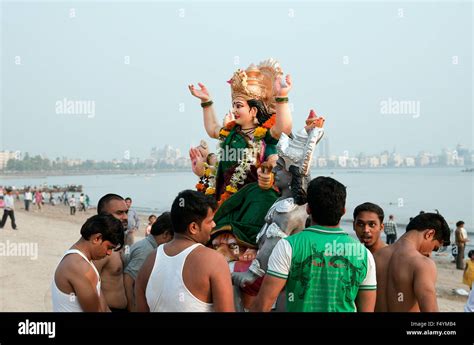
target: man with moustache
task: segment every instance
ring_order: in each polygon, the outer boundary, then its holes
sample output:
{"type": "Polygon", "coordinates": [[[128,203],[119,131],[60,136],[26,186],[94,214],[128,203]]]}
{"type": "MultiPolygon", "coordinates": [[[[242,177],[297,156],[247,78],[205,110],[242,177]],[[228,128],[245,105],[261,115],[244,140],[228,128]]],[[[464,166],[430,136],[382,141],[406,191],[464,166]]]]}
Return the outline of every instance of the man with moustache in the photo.
{"type": "Polygon", "coordinates": [[[353,228],[358,238],[373,255],[380,249],[387,246],[381,239],[381,235],[384,230],[384,223],[383,225],[384,214],[383,209],[377,205],[369,202],[356,206],[353,213],[353,228]]]}
{"type": "MultiPolygon", "coordinates": [[[[127,300],[123,277],[123,264],[121,256],[121,252],[116,252],[114,252],[104,260],[96,261],[94,263],[98,270],[102,281],[102,291],[109,307],[112,312],[127,312],[127,300]]],[[[128,208],[123,198],[116,194],[107,194],[100,199],[98,203],[97,210],[98,214],[109,214],[120,220],[122,222],[124,233],[127,228],[128,222],[128,208]]],[[[125,250],[129,249],[126,245],[125,250]]]]}

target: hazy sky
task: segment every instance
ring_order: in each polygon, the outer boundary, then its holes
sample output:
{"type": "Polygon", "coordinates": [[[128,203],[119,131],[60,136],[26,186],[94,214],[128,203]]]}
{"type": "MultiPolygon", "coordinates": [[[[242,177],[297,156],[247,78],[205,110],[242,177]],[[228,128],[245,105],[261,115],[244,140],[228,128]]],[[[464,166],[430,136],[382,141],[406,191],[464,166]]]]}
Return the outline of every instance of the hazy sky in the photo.
{"type": "Polygon", "coordinates": [[[340,154],[344,151],[374,153],[387,149],[409,154],[423,149],[438,152],[444,147],[453,148],[458,142],[473,148],[472,67],[472,2],[385,2],[309,1],[221,2],[188,1],[106,2],[30,1],[16,2],[4,1],[2,5],[1,94],[0,148],[46,154],[51,158],[59,156],[100,159],[121,158],[127,149],[132,156],[147,157],[152,147],[168,143],[185,151],[205,137],[200,102],[189,94],[187,83],[205,82],[211,93],[219,116],[223,117],[231,104],[228,80],[235,69],[272,57],[279,60],[285,72],[293,74],[294,86],[289,96],[294,108],[294,129],[300,129],[311,107],[326,118],[326,134],[330,139],[331,153],[340,154]],[[57,110],[57,102],[64,100],[92,101],[95,107],[95,114],[65,114],[57,110]],[[397,111],[398,101],[411,101],[412,108],[397,111]]]}

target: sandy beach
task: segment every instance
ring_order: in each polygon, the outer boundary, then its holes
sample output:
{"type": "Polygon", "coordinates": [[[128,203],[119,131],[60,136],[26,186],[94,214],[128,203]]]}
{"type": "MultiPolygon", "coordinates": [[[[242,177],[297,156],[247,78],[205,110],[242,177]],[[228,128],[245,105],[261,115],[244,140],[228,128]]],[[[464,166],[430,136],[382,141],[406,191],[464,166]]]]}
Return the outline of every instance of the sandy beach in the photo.
{"type": "MultiPolygon", "coordinates": [[[[69,215],[69,208],[63,205],[57,206],[44,205],[43,209],[39,212],[33,204],[29,213],[24,210],[22,203],[17,203],[15,213],[19,230],[15,231],[11,229],[10,220],[0,232],[0,241],[7,250],[0,254],[0,312],[37,312],[52,311],[50,286],[55,269],[63,254],[80,237],[80,228],[87,218],[95,214],[95,209],[89,209],[86,213],[78,212],[73,216],[69,215]],[[23,252],[19,253],[18,246],[20,242],[23,247],[23,252]]],[[[455,295],[453,289],[464,289],[468,291],[468,287],[462,284],[462,271],[455,269],[455,265],[451,262],[452,258],[449,253],[445,255],[432,255],[438,267],[438,275],[437,292],[440,311],[447,312],[462,312],[468,297],[455,295]]],[[[137,241],[144,236],[145,227],[147,223],[146,216],[142,216],[140,230],[136,237],[137,241]]],[[[1,215],[4,210],[0,210],[1,215]]]]}

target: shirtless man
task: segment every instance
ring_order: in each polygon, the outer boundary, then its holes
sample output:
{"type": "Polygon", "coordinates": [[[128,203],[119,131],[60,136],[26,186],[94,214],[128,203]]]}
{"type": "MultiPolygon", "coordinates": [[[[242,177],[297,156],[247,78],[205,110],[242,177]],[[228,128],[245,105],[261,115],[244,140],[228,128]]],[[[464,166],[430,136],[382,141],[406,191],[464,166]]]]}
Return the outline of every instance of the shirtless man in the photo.
{"type": "Polygon", "coordinates": [[[110,255],[115,248],[118,249],[124,244],[124,237],[123,228],[121,222],[109,215],[97,215],[88,219],[81,228],[81,237],[65,254],[58,266],[55,272],[52,284],[52,303],[54,312],[102,312],[109,311],[104,295],[101,292],[101,280],[98,273],[91,260],[101,260],[110,255]]]}
{"type": "Polygon", "coordinates": [[[438,306],[436,296],[436,289],[437,269],[435,263],[430,257],[433,250],[437,251],[441,246],[450,244],[450,229],[444,218],[440,214],[430,213],[424,213],[413,218],[407,226],[406,233],[395,243],[379,250],[375,256],[378,287],[377,292],[376,311],[385,312],[438,312],[438,306]]]}
{"type": "Polygon", "coordinates": [[[159,246],[147,259],[138,274],[135,286],[136,310],[140,312],[213,312],[234,311],[233,291],[229,267],[224,257],[218,252],[204,246],[210,239],[210,234],[215,224],[213,220],[216,204],[216,200],[197,191],[186,190],[178,194],[172,205],[171,212],[171,217],[174,233],[174,238],[171,242],[159,246]]]}
{"type": "Polygon", "coordinates": [[[353,213],[353,228],[358,238],[373,255],[380,249],[388,245],[381,239],[381,234],[384,230],[384,223],[383,225],[384,214],[383,209],[377,205],[369,202],[356,206],[353,213]]]}
{"type": "MultiPolygon", "coordinates": [[[[116,312],[127,311],[127,300],[123,278],[123,264],[121,256],[121,252],[116,251],[104,260],[93,262],[99,272],[102,280],[102,290],[108,305],[112,312],[116,312]]],[[[123,228],[123,233],[126,230],[128,217],[127,218],[128,208],[124,200],[121,196],[114,194],[107,194],[99,200],[97,210],[98,214],[110,214],[121,221],[123,228]]]]}

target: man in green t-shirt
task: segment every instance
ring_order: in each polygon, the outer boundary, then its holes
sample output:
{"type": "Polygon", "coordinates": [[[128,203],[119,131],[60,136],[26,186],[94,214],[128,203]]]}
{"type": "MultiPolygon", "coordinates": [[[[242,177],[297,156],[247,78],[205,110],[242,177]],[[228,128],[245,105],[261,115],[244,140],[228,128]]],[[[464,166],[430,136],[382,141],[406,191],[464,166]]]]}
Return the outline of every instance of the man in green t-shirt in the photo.
{"type": "Polygon", "coordinates": [[[373,257],[363,244],[351,237],[339,227],[341,217],[345,214],[346,187],[330,177],[319,177],[312,180],[308,188],[308,198],[307,211],[311,216],[311,226],[299,233],[280,240],[275,247],[269,260],[268,269],[255,303],[252,309],[256,311],[270,311],[280,292],[286,287],[286,310],[292,312],[348,312],[361,311],[370,312],[374,311],[376,296],[376,271],[373,257]]]}

